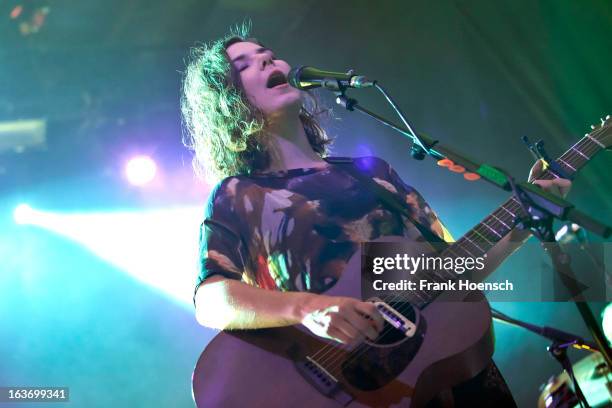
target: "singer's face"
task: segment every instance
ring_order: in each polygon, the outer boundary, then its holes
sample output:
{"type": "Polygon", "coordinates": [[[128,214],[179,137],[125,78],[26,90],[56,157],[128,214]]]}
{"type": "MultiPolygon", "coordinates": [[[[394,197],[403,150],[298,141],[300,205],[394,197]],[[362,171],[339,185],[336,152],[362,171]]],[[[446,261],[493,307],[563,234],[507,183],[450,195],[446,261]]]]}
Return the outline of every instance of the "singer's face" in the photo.
{"type": "Polygon", "coordinates": [[[250,103],[259,109],[268,118],[277,115],[293,114],[298,115],[301,104],[301,92],[287,84],[287,78],[290,68],[288,63],[275,57],[272,51],[252,42],[238,42],[229,46],[226,51],[232,64],[239,73],[243,89],[250,103]]]}

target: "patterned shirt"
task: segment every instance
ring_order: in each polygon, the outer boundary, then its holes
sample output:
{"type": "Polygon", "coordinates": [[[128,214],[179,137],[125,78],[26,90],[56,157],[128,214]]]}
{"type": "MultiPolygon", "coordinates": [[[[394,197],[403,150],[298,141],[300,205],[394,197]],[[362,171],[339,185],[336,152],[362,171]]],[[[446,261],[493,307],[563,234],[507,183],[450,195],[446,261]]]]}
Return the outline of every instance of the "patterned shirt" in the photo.
{"type": "MultiPolygon", "coordinates": [[[[214,275],[220,275],[263,288],[285,291],[306,291],[321,293],[331,287],[339,278],[346,264],[357,249],[360,242],[374,240],[382,236],[397,235],[420,241],[425,240],[415,226],[406,217],[388,209],[368,187],[341,168],[330,159],[325,167],[292,169],[284,171],[229,177],[220,182],[210,194],[200,234],[200,269],[196,284],[196,290],[205,279],[214,275]]],[[[412,217],[445,241],[452,241],[450,235],[419,193],[404,183],[386,161],[375,157],[354,158],[354,165],[388,190],[399,195],[408,205],[412,217]]]]}

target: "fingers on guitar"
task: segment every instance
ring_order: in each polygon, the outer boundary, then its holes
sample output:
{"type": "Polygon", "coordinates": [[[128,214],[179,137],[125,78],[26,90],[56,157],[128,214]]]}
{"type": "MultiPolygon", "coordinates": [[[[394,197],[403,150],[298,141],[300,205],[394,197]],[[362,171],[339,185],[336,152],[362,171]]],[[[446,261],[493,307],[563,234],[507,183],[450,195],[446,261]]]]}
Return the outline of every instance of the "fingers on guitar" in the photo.
{"type": "Polygon", "coordinates": [[[384,325],[384,321],[377,308],[374,303],[368,302],[359,302],[355,304],[356,311],[362,316],[367,319],[374,324],[378,331],[382,330],[384,325]]]}

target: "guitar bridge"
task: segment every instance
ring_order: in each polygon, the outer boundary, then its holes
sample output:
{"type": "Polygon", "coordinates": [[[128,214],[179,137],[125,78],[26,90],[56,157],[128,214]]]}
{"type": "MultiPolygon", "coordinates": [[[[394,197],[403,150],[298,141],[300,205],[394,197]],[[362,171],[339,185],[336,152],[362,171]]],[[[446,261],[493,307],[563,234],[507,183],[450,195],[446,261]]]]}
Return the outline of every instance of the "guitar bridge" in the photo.
{"type": "Polygon", "coordinates": [[[302,376],[322,394],[335,400],[343,406],[348,405],[354,398],[344,390],[342,386],[334,376],[312,358],[306,355],[306,360],[298,361],[295,362],[296,367],[302,376]]]}
{"type": "Polygon", "coordinates": [[[405,337],[412,337],[415,335],[417,327],[415,323],[406,318],[406,317],[391,306],[385,302],[377,298],[374,298],[370,300],[375,306],[380,313],[385,321],[398,330],[404,333],[405,337]]]}

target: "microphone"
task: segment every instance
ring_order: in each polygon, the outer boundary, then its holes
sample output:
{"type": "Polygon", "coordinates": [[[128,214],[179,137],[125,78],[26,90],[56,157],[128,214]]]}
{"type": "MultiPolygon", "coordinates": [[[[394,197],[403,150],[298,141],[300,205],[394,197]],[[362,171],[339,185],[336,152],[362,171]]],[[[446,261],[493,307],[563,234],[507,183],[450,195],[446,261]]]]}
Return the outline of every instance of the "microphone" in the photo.
{"type": "Polygon", "coordinates": [[[355,75],[352,70],[346,73],[327,71],[320,70],[316,68],[305,66],[295,68],[291,69],[288,75],[288,83],[295,88],[302,90],[306,90],[319,87],[323,87],[332,90],[337,90],[348,87],[355,88],[365,88],[374,86],[376,81],[367,79],[365,76],[355,75]]]}

